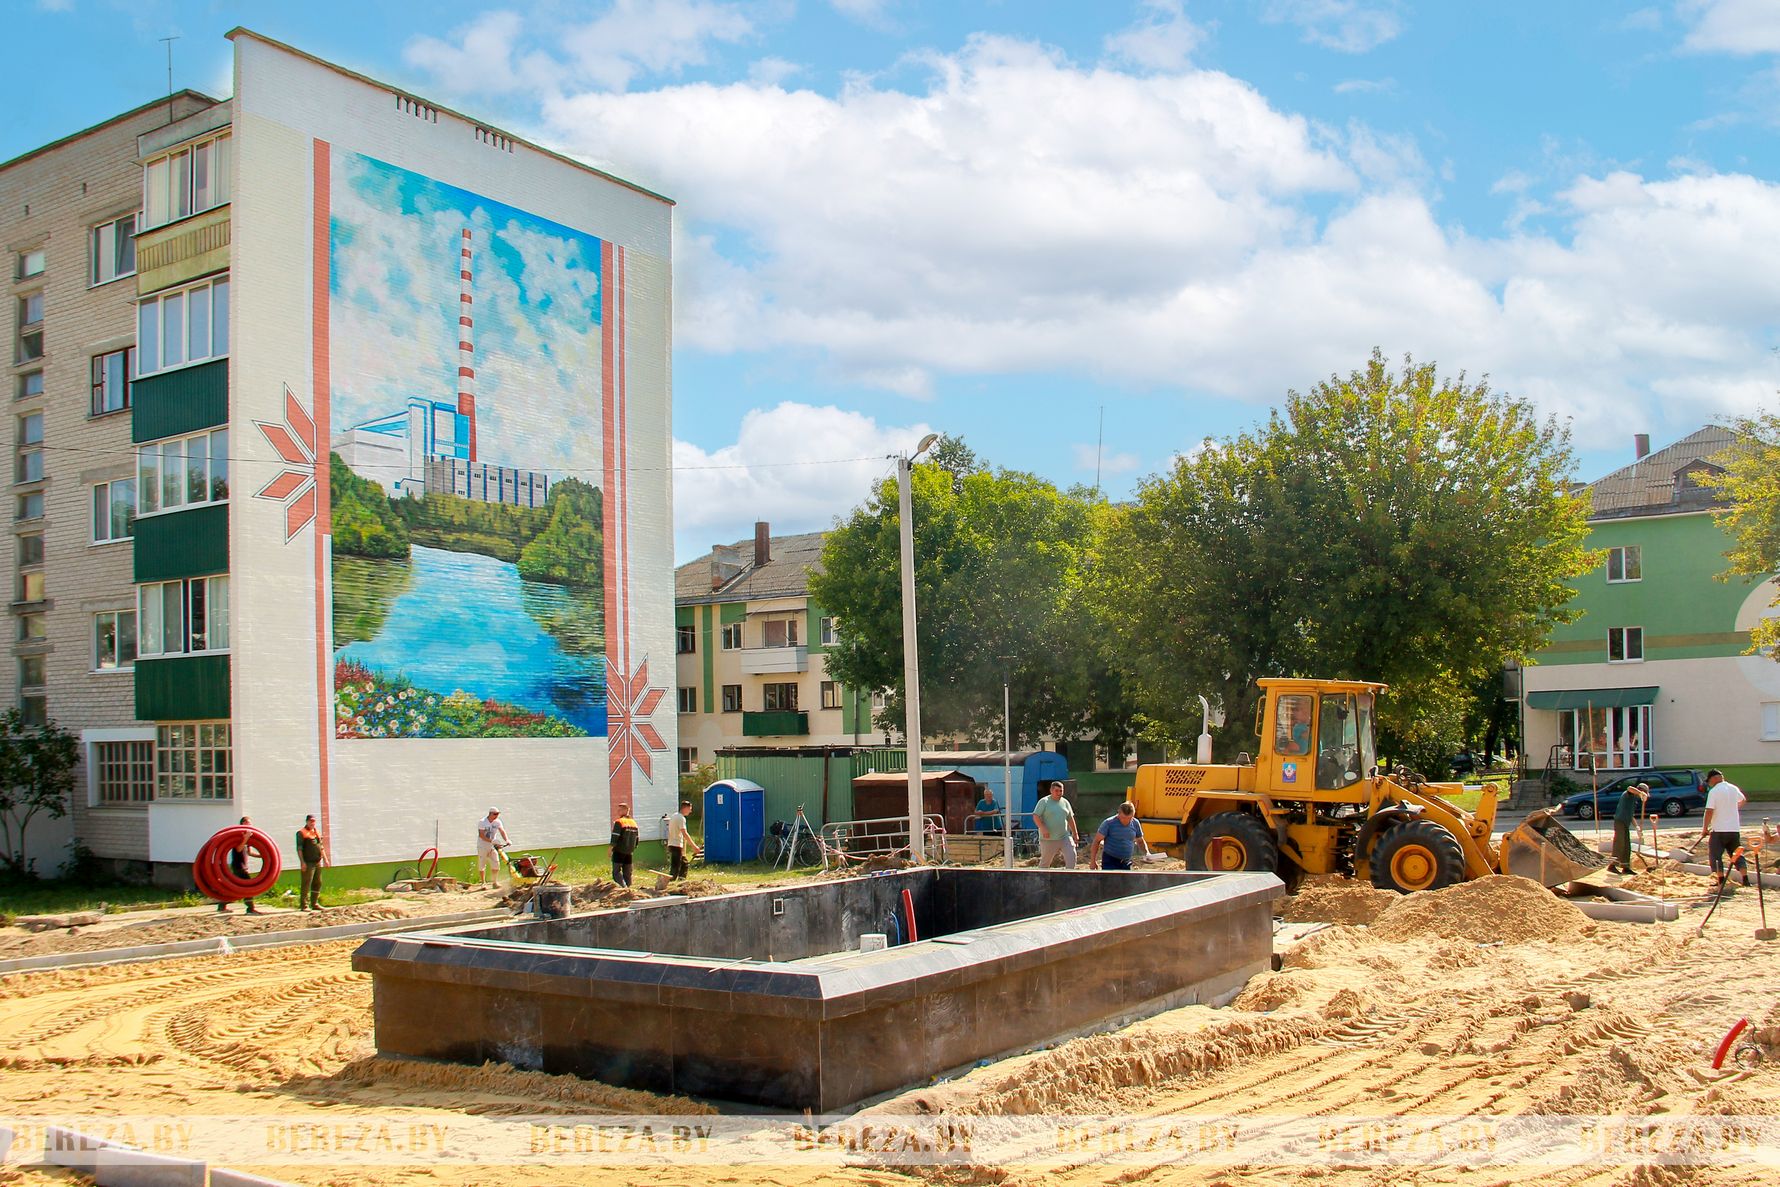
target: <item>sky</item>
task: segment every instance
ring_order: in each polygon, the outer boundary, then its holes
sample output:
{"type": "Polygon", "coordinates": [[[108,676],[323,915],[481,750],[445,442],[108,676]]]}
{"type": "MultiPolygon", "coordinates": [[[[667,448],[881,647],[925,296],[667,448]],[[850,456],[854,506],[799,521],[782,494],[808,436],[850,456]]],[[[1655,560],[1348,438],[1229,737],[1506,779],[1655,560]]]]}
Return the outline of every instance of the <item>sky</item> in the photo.
{"type": "Polygon", "coordinates": [[[1631,462],[1634,432],[1662,446],[1713,420],[1772,406],[1780,372],[1780,0],[1413,3],[1409,0],[627,0],[389,3],[384,0],[12,0],[1,160],[165,92],[164,37],[174,36],[174,83],[224,95],[230,88],[228,29],[239,24],[492,122],[675,198],[675,546],[682,562],[767,520],[776,534],[830,527],[929,429],[958,434],[989,463],[1126,495],[1182,453],[1257,425],[1287,392],[1360,367],[1374,347],[1466,373],[1569,424],[1583,481],[1631,462]]]}

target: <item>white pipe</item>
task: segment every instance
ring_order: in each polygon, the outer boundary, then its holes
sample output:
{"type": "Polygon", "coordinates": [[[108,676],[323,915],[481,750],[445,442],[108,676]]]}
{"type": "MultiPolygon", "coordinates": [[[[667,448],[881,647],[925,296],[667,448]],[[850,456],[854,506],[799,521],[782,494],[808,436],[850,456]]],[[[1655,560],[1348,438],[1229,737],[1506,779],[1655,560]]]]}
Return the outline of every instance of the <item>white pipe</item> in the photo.
{"type": "Polygon", "coordinates": [[[1208,699],[1203,695],[1199,695],[1197,699],[1201,702],[1203,716],[1202,723],[1202,731],[1197,740],[1196,763],[1201,766],[1210,765],[1212,758],[1212,741],[1209,731],[1209,719],[1210,711],[1208,699]]]}
{"type": "Polygon", "coordinates": [[[1671,903],[1597,902],[1580,902],[1573,904],[1592,920],[1644,923],[1663,921],[1676,921],[1679,917],[1679,905],[1671,903]]]}

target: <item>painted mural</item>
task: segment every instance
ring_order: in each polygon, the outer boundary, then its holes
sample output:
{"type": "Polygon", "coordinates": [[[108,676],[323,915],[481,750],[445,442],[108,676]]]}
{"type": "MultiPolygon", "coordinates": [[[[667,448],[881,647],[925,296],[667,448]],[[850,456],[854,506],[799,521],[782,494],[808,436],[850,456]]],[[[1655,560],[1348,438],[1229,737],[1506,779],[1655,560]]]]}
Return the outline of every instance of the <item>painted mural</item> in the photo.
{"type": "Polygon", "coordinates": [[[601,462],[601,242],[594,237],[368,157],[336,151],[333,158],[330,276],[331,423],[330,509],[335,728],[339,738],[581,737],[607,734],[601,462]]]}

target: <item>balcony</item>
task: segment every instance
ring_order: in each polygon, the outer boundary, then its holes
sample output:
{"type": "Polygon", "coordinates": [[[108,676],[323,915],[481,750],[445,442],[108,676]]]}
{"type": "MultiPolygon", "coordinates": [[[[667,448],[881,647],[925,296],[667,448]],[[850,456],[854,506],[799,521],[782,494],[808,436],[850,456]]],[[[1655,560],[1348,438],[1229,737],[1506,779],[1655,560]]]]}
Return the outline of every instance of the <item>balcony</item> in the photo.
{"type": "Polygon", "coordinates": [[[137,238],[137,264],[138,294],[146,295],[179,285],[229,267],[231,239],[231,207],[224,205],[142,232],[137,238]]]}
{"type": "Polygon", "coordinates": [[[751,737],[806,736],[809,732],[807,711],[782,711],[746,712],[742,714],[742,734],[751,737]]]}
{"type": "Polygon", "coordinates": [[[740,652],[740,666],[743,675],[769,675],[803,673],[808,670],[808,650],[806,646],[748,647],[740,652]]]}

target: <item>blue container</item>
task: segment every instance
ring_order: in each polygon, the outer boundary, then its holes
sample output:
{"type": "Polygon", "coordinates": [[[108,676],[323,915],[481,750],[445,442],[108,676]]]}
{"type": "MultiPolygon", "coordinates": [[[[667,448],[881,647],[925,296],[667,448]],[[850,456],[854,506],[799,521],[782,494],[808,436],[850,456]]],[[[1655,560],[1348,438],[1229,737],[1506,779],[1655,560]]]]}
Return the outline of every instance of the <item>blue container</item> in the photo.
{"type": "Polygon", "coordinates": [[[1014,804],[1017,814],[1029,814],[1035,806],[1041,787],[1056,779],[1069,780],[1067,757],[1057,751],[1017,751],[1008,756],[1008,774],[1012,788],[1003,787],[1003,756],[1001,752],[923,752],[921,765],[925,771],[959,770],[996,793],[997,802],[1002,805],[1014,804]]]}
{"type": "Polygon", "coordinates": [[[755,860],[764,834],[765,790],[754,782],[740,778],[717,781],[705,789],[703,803],[705,862],[735,864],[755,860]]]}

